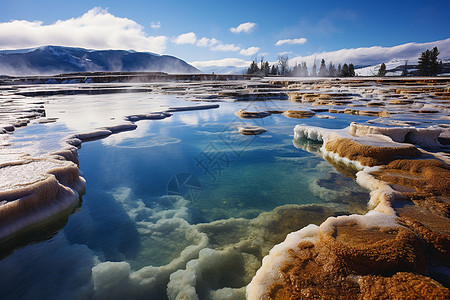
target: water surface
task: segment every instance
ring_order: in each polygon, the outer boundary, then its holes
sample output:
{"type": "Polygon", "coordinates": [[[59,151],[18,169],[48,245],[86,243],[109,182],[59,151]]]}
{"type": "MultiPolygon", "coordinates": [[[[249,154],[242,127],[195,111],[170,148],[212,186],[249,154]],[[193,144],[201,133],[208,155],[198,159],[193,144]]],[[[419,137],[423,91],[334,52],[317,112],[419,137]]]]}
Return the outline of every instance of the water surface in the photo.
{"type": "MultiPolygon", "coordinates": [[[[317,154],[295,147],[292,141],[294,125],[301,123],[331,128],[343,128],[356,118],[344,116],[336,120],[310,119],[291,119],[281,115],[272,115],[263,119],[243,120],[233,114],[239,109],[262,110],[272,107],[295,107],[295,103],[284,101],[265,102],[220,103],[220,108],[200,111],[178,112],[165,120],[146,120],[137,122],[137,130],[112,135],[102,140],[84,143],[79,151],[80,169],[88,184],[79,207],[59,229],[42,241],[35,242],[16,250],[0,262],[0,292],[5,299],[116,298],[125,295],[137,299],[146,293],[152,299],[164,298],[169,275],[185,268],[187,262],[197,259],[199,249],[210,249],[226,258],[241,257],[251,268],[234,279],[224,275],[202,290],[245,286],[260,264],[260,259],[274,244],[283,240],[285,236],[265,237],[260,228],[273,226],[271,219],[262,214],[289,204],[301,210],[304,205],[321,204],[329,215],[363,212],[369,198],[368,193],[349,178],[341,174],[317,154]],[[258,136],[244,136],[237,133],[236,127],[243,124],[264,126],[268,132],[258,136]],[[155,273],[155,284],[141,279],[139,288],[132,284],[140,269],[155,273]],[[260,253],[253,258],[248,258],[252,252],[239,247],[244,241],[253,243],[260,253]],[[231,256],[229,247],[233,247],[239,251],[231,256]],[[118,262],[111,266],[105,262],[118,262]],[[108,271],[104,273],[100,272],[101,267],[108,271]],[[122,286],[118,293],[116,285],[122,286]],[[157,270],[148,267],[162,267],[157,270]]],[[[193,103],[172,95],[139,93],[129,94],[85,96],[48,96],[45,105],[47,116],[60,118],[56,123],[31,125],[13,133],[13,147],[32,148],[37,155],[53,149],[66,134],[77,132],[86,132],[95,128],[121,122],[123,116],[140,112],[160,111],[169,106],[193,105],[193,103]]],[[[316,218],[317,208],[304,207],[311,210],[310,219],[303,214],[301,223],[319,223],[324,220],[316,218]]],[[[279,232],[288,232],[298,229],[285,225],[279,232]]],[[[226,273],[225,265],[218,262],[215,268],[226,273]]],[[[371,118],[357,117],[364,121],[371,118]]]]}

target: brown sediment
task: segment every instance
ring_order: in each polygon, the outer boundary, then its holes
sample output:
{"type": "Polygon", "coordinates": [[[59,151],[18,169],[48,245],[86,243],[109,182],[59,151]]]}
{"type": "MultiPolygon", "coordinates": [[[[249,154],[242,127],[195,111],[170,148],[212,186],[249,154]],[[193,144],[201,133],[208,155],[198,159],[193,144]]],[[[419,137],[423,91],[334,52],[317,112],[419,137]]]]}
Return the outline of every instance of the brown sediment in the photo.
{"type": "Polygon", "coordinates": [[[360,286],[361,294],[359,298],[364,300],[375,299],[449,299],[450,295],[449,290],[447,289],[437,282],[425,276],[404,272],[399,272],[391,277],[371,276],[365,276],[359,279],[358,282],[360,286]]]}
{"type": "Polygon", "coordinates": [[[436,92],[431,94],[438,98],[442,100],[450,100],[450,92],[446,91],[448,92],[443,91],[441,92],[436,92]]]}
{"type": "Polygon", "coordinates": [[[450,197],[450,168],[447,164],[435,159],[417,159],[415,160],[407,159],[395,160],[384,166],[382,170],[377,172],[371,173],[378,178],[389,183],[394,184],[404,185],[415,188],[419,192],[429,196],[439,196],[450,197]]]}
{"type": "Polygon", "coordinates": [[[432,159],[423,159],[421,160],[396,160],[385,166],[379,171],[371,173],[372,175],[392,185],[398,185],[412,188],[412,191],[406,191],[402,192],[411,203],[399,207],[395,209],[400,218],[399,223],[410,228],[414,232],[421,238],[432,260],[450,267],[450,167],[446,164],[438,160],[432,159]]]}
{"type": "MultiPolygon", "coordinates": [[[[381,170],[372,173],[373,176],[390,184],[407,187],[413,190],[401,192],[408,199],[423,210],[427,211],[437,218],[431,219],[437,222],[440,216],[445,217],[439,222],[450,228],[450,194],[450,168],[447,164],[435,159],[426,159],[408,160],[396,160],[385,166],[381,170]]],[[[400,216],[411,217],[410,211],[400,208],[396,210],[400,213],[400,216]]],[[[412,218],[421,220],[424,218],[424,214],[419,215],[415,214],[412,218]]]]}
{"type": "Polygon", "coordinates": [[[289,94],[288,92],[289,100],[290,100],[294,102],[302,102],[302,100],[304,93],[298,92],[290,92],[289,94]]]}
{"type": "Polygon", "coordinates": [[[242,109],[235,113],[235,115],[245,119],[254,118],[262,118],[266,117],[270,115],[270,113],[266,112],[250,112],[242,109]]]}
{"type": "Polygon", "coordinates": [[[349,299],[357,299],[359,292],[359,287],[356,281],[344,275],[326,270],[322,259],[319,257],[320,251],[316,245],[311,242],[302,242],[297,245],[296,254],[293,250],[289,252],[296,264],[286,264],[280,271],[283,280],[283,284],[275,284],[269,287],[264,298],[280,300],[289,299],[337,299],[345,295],[349,299]]]}
{"type": "Polygon", "coordinates": [[[393,99],[389,101],[390,104],[403,105],[408,105],[414,103],[414,100],[406,99],[393,99]]]}
{"type": "Polygon", "coordinates": [[[426,114],[430,114],[439,113],[440,111],[436,109],[420,109],[418,110],[412,109],[411,112],[416,113],[426,114]]]}
{"type": "Polygon", "coordinates": [[[420,274],[426,272],[425,256],[422,250],[419,239],[413,232],[406,228],[373,228],[367,229],[351,222],[336,226],[332,232],[319,234],[319,240],[314,243],[307,241],[299,243],[296,249],[291,249],[289,253],[293,259],[291,263],[287,263],[279,270],[284,282],[272,285],[267,291],[266,299],[274,299],[390,299],[394,296],[398,299],[411,299],[415,297],[435,297],[432,299],[444,299],[450,295],[448,290],[437,282],[420,274]]]}
{"type": "Polygon", "coordinates": [[[363,165],[370,166],[383,165],[399,158],[410,158],[419,157],[422,153],[414,146],[409,144],[393,146],[375,146],[362,144],[348,138],[337,138],[327,142],[324,146],[327,151],[339,154],[339,156],[347,158],[351,160],[360,162],[363,165]]]}
{"type": "Polygon", "coordinates": [[[287,110],[282,113],[282,114],[288,117],[292,118],[296,118],[300,119],[305,118],[310,118],[314,116],[315,115],[312,111],[300,110],[287,110]]]}
{"type": "MultiPolygon", "coordinates": [[[[450,223],[449,219],[445,219],[437,217],[433,222],[432,220],[431,226],[427,226],[418,220],[407,217],[403,217],[398,220],[400,224],[408,227],[424,241],[428,251],[428,255],[432,257],[431,258],[433,262],[442,263],[448,267],[450,267],[450,234],[441,233],[443,232],[448,231],[450,223]],[[436,228],[436,222],[441,220],[440,224],[441,228],[436,228]]],[[[430,222],[429,218],[427,221],[430,222]]]]}
{"type": "Polygon", "coordinates": [[[302,93],[296,92],[298,93],[290,93],[290,100],[297,102],[313,102],[320,99],[329,99],[332,97],[331,96],[326,94],[320,93],[311,93],[305,92],[307,93],[302,93]]]}
{"type": "Polygon", "coordinates": [[[364,228],[358,224],[350,223],[346,224],[339,224],[335,226],[333,231],[324,233],[319,230],[319,236],[318,247],[324,247],[324,256],[325,261],[324,265],[328,265],[330,269],[334,269],[345,274],[353,274],[364,275],[375,274],[387,276],[400,271],[404,271],[424,273],[426,269],[425,257],[418,238],[410,230],[403,228],[376,227],[364,228]]]}
{"type": "Polygon", "coordinates": [[[390,117],[390,113],[387,111],[368,110],[364,110],[347,108],[344,111],[344,113],[353,115],[370,116],[389,117],[390,117]]]}
{"type": "Polygon", "coordinates": [[[329,109],[328,111],[331,113],[345,113],[345,110],[343,109],[329,109]]]}
{"type": "Polygon", "coordinates": [[[353,102],[347,98],[343,97],[342,99],[333,98],[328,100],[323,100],[319,99],[314,102],[314,105],[317,106],[323,105],[338,106],[348,105],[349,104],[353,102]]]}

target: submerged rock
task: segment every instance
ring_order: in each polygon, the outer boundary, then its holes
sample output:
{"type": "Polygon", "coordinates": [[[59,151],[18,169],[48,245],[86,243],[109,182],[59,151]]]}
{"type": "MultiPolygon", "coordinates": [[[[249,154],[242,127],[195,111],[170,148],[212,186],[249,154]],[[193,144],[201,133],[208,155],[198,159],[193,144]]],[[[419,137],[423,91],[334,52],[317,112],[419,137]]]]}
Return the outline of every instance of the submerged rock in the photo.
{"type": "Polygon", "coordinates": [[[312,111],[302,110],[287,110],[283,112],[283,115],[287,116],[287,117],[300,119],[303,118],[310,118],[314,116],[315,115],[312,111]]]}
{"type": "Polygon", "coordinates": [[[258,135],[263,133],[267,131],[265,128],[258,126],[240,126],[242,127],[238,127],[238,131],[240,134],[247,135],[258,135]]]}
{"type": "Polygon", "coordinates": [[[263,118],[268,116],[271,114],[268,112],[250,112],[242,109],[237,112],[234,114],[240,117],[245,119],[256,118],[263,118]]]}
{"type": "Polygon", "coordinates": [[[140,114],[133,115],[127,116],[125,116],[124,119],[128,121],[135,122],[141,120],[153,120],[164,119],[171,116],[173,114],[166,112],[154,112],[156,113],[140,114]]]}

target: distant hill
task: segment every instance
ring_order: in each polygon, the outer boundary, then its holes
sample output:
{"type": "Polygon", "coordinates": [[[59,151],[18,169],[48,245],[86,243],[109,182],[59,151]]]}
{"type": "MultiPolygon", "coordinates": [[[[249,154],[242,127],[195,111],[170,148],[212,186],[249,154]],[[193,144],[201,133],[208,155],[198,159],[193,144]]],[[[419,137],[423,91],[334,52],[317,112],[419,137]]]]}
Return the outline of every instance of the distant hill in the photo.
{"type": "MultiPolygon", "coordinates": [[[[396,59],[385,63],[386,67],[386,76],[401,76],[406,60],[400,59],[396,59]]],[[[379,68],[380,68],[381,64],[376,65],[368,66],[360,68],[355,68],[355,74],[358,76],[377,76],[379,68]]],[[[408,75],[418,75],[418,71],[417,68],[418,62],[408,60],[407,65],[408,75]]],[[[440,75],[449,74],[450,72],[450,60],[443,59],[443,69],[440,75]]]]}
{"type": "Polygon", "coordinates": [[[57,46],[46,46],[38,48],[0,51],[0,75],[53,75],[62,73],[83,72],[113,71],[118,72],[128,72],[145,71],[175,73],[199,73],[199,70],[180,59],[172,56],[155,54],[151,53],[120,50],[92,50],[81,48],[77,48],[57,46]]]}

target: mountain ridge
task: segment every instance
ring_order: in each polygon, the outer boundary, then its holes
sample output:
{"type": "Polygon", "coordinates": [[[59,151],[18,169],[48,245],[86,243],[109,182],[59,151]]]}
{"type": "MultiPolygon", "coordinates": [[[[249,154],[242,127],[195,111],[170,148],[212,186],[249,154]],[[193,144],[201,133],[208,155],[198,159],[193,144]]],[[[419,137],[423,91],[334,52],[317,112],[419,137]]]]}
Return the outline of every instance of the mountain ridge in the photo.
{"type": "Polygon", "coordinates": [[[55,75],[63,73],[86,72],[106,72],[110,71],[121,72],[155,72],[178,73],[199,73],[200,71],[186,62],[176,57],[168,55],[162,55],[146,52],[138,52],[131,50],[97,50],[80,48],[48,45],[46,46],[26,49],[8,50],[4,50],[0,51],[0,75],[55,75]]]}

